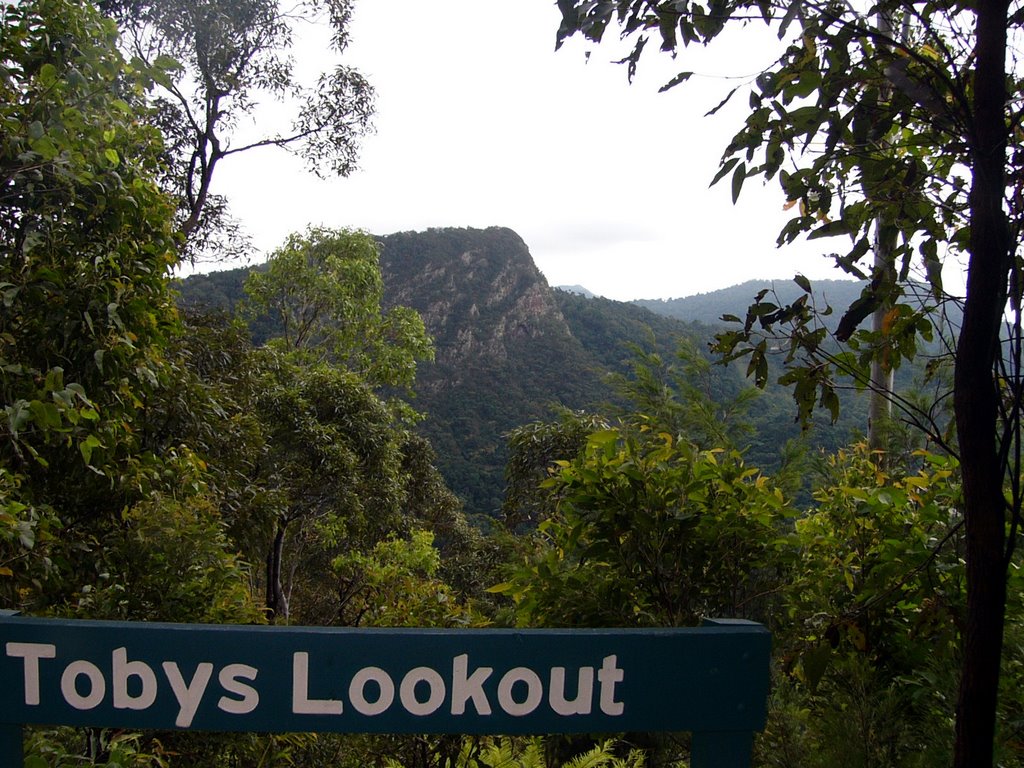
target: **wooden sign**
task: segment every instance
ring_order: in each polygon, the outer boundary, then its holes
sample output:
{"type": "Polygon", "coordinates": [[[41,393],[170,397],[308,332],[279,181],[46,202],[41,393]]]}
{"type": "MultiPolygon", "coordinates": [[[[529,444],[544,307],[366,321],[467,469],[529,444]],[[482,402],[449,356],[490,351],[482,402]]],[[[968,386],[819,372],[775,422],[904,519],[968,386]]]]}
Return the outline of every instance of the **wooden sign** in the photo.
{"type": "Polygon", "coordinates": [[[635,630],[478,630],[358,629],[68,621],[11,616],[0,619],[0,719],[6,723],[219,731],[480,734],[611,733],[630,731],[681,731],[734,734],[745,744],[765,725],[770,636],[762,626],[745,622],[720,622],[699,628],[635,630]]]}

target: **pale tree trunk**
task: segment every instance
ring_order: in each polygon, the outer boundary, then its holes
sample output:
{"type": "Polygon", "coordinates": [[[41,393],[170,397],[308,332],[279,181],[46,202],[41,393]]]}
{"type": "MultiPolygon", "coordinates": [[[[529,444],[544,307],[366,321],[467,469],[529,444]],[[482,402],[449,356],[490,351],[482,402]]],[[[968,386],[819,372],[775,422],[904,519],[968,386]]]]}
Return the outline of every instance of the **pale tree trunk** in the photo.
{"type": "MultiPolygon", "coordinates": [[[[873,450],[884,450],[886,443],[887,426],[891,417],[894,380],[890,349],[885,345],[872,357],[868,390],[869,403],[867,433],[869,448],[873,450]]],[[[885,218],[880,214],[875,220],[874,263],[874,279],[878,279],[879,275],[892,272],[895,234],[886,224],[885,218]]],[[[882,338],[886,318],[892,306],[892,302],[888,300],[879,303],[872,316],[872,330],[877,338],[882,338]]],[[[887,40],[893,37],[892,21],[887,13],[879,12],[876,18],[876,28],[887,40]]],[[[881,100],[891,99],[891,88],[885,84],[881,90],[881,100]]],[[[880,284],[887,285],[891,283],[887,276],[880,284]]]]}
{"type": "Polygon", "coordinates": [[[1010,247],[1007,223],[1003,208],[1007,130],[1005,120],[1005,67],[1008,3],[1004,0],[979,0],[975,5],[977,16],[973,122],[971,134],[972,182],[970,201],[970,256],[963,324],[957,348],[954,382],[954,401],[962,466],[966,539],[967,616],[956,724],[954,768],[992,768],[996,712],[1006,597],[1005,529],[1007,508],[1003,493],[1004,473],[998,450],[998,393],[994,377],[1010,264],[1010,247]]]}
{"type": "Polygon", "coordinates": [[[274,623],[279,620],[288,618],[288,601],[282,586],[283,554],[287,523],[279,521],[275,535],[266,559],[266,611],[269,623],[274,623]]]}
{"type": "MultiPolygon", "coordinates": [[[[872,358],[868,391],[869,400],[868,421],[868,447],[873,450],[883,450],[886,445],[887,426],[891,418],[894,387],[894,374],[890,350],[884,344],[872,358]]],[[[880,216],[876,221],[875,254],[875,275],[893,270],[893,259],[894,241],[880,216]]],[[[892,302],[884,300],[874,312],[872,318],[872,329],[879,339],[882,336],[887,316],[892,306],[892,302]]]]}

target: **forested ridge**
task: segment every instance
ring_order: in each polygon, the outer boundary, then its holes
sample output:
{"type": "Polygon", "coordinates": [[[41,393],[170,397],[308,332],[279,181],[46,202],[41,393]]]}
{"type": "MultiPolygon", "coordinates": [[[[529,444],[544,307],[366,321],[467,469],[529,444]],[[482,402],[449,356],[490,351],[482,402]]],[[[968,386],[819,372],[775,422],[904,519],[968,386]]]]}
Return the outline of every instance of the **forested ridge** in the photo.
{"type": "MultiPolygon", "coordinates": [[[[1017,93],[1015,78],[996,66],[999,28],[1024,22],[1006,8],[880,4],[906,36],[859,13],[805,2],[724,6],[560,0],[560,40],[579,33],[595,44],[616,24],[635,46],[622,62],[635,69],[650,36],[665,50],[714,38],[749,12],[800,35],[770,70],[749,85],[751,115],[722,158],[735,198],[749,176],[781,177],[794,216],[779,239],[843,237],[852,250],[832,257],[859,282],[856,296],[836,300],[799,275],[792,294],[764,285],[712,326],[655,315],[644,308],[550,289],[514,231],[447,228],[376,236],[337,224],[293,233],[258,267],[175,280],[179,265],[231,253],[242,241],[211,180],[222,158],[268,145],[300,152],[319,172],[350,173],[373,110],[372,86],[346,62],[303,84],[289,65],[293,25],[305,13],[332,27],[331,49],[344,56],[352,6],[345,0],[282,7],[273,1],[26,0],[2,5],[0,131],[0,610],[74,619],[363,627],[689,627],[710,616],[759,620],[774,633],[768,726],[755,742],[756,766],[1014,766],[1024,764],[1024,607],[1020,567],[1020,280],[1016,280],[1019,194],[993,206],[985,180],[1019,186],[1018,154],[994,128],[1017,93]],[[232,130],[259,99],[303,94],[293,133],[236,144],[232,130]],[[945,248],[971,256],[966,300],[947,294],[938,269],[945,248]],[[979,37],[968,65],[949,41],[979,37]],[[964,13],[978,17],[978,33],[961,28],[964,13]],[[800,154],[821,132],[825,150],[800,154]]],[[[26,729],[26,766],[380,766],[388,768],[687,765],[687,734],[616,734],[588,738],[197,733],[34,727],[26,729]]]]}
{"type": "MultiPolygon", "coordinates": [[[[624,404],[613,380],[628,374],[639,353],[656,355],[659,377],[684,364],[676,356],[682,343],[695,364],[699,358],[705,395],[724,402],[751,387],[745,382],[742,367],[714,365],[708,348],[723,314],[740,312],[762,283],[751,283],[699,297],[697,316],[708,320],[682,322],[672,315],[688,301],[624,303],[550,288],[533,262],[526,243],[509,229],[438,228],[425,232],[406,232],[379,238],[385,305],[406,305],[418,310],[434,343],[436,359],[419,364],[413,405],[425,413],[417,429],[431,441],[442,473],[470,516],[482,523],[500,514],[504,494],[507,432],[525,423],[553,416],[556,410],[599,411],[624,404]]],[[[851,384],[839,422],[824,417],[805,430],[795,420],[790,393],[774,384],[758,395],[758,407],[749,409],[750,432],[737,440],[752,463],[765,469],[778,469],[784,454],[780,447],[790,443],[793,451],[814,454],[823,449],[833,450],[865,432],[866,423],[865,398],[851,384]]],[[[178,284],[181,305],[192,310],[232,310],[244,301],[244,278],[256,267],[193,275],[178,284]]],[[[250,327],[257,343],[281,331],[258,319],[250,327]]],[[[923,367],[906,369],[900,383],[910,390],[924,375],[923,367]]],[[[844,282],[839,301],[856,296],[862,286],[844,282]]]]}

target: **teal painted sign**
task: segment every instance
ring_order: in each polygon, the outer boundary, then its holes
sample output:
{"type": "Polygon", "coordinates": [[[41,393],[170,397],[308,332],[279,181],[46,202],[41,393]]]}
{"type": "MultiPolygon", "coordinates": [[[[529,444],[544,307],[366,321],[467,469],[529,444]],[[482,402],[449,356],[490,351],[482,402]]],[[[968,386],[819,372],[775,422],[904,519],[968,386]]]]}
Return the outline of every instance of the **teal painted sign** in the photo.
{"type": "Polygon", "coordinates": [[[0,620],[0,723],[228,731],[301,732],[514,734],[641,731],[750,732],[764,728],[771,638],[763,626],[733,621],[701,628],[638,630],[463,630],[298,628],[72,621],[11,617],[0,620]]]}

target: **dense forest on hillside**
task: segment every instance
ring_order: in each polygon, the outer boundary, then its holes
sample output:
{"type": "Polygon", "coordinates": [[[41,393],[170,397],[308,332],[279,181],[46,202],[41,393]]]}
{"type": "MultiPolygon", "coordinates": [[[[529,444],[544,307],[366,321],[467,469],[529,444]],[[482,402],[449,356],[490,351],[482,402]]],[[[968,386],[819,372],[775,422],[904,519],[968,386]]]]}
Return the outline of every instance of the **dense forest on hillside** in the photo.
{"type": "MultiPolygon", "coordinates": [[[[520,238],[509,230],[494,228],[490,230],[442,229],[380,237],[385,305],[405,304],[419,311],[435,344],[436,359],[419,364],[413,405],[426,415],[419,428],[436,450],[438,466],[472,518],[481,521],[498,516],[503,503],[508,432],[528,422],[553,417],[558,409],[607,413],[625,403],[615,379],[628,376],[639,354],[657,354],[665,379],[688,364],[678,358],[680,348],[703,368],[696,383],[709,398],[725,404],[752,389],[739,366],[716,365],[709,349],[718,326],[698,321],[681,322],[666,311],[657,314],[636,303],[624,303],[548,288],[520,238]],[[505,333],[505,328],[518,328],[521,334],[505,333]]],[[[808,430],[796,421],[790,392],[774,383],[758,394],[757,405],[747,407],[734,438],[752,464],[774,472],[788,454],[780,448],[791,443],[793,456],[835,451],[866,430],[866,398],[851,385],[838,422],[821,416],[808,430]]],[[[188,309],[232,311],[244,301],[243,284],[251,269],[234,269],[189,277],[180,283],[181,304],[188,309]]],[[[742,312],[760,284],[753,283],[698,298],[717,315],[742,312]]],[[[253,318],[250,327],[256,344],[280,332],[264,318],[253,318]]],[[[909,391],[924,371],[907,367],[901,374],[900,385],[909,391]]]]}
{"type": "MultiPolygon", "coordinates": [[[[774,175],[797,138],[833,130],[834,146],[889,136],[876,155],[822,155],[814,173],[784,172],[792,218],[781,238],[849,236],[853,251],[834,258],[859,281],[845,299],[798,276],[784,290],[725,295],[724,323],[682,313],[684,302],[626,304],[550,288],[513,230],[449,228],[375,236],[337,224],[293,233],[258,267],[173,279],[183,265],[207,255],[233,256],[241,238],[212,182],[220,159],[248,157],[235,129],[258,99],[301,95],[294,133],[254,142],[297,150],[322,172],[350,173],[372,110],[372,88],[355,68],[340,66],[307,85],[290,65],[292,25],[317,9],[265,1],[25,0],[0,6],[0,397],[0,616],[187,624],[463,630],[690,627],[710,617],[759,621],[773,633],[768,721],[752,746],[753,765],[774,768],[1024,766],[1024,584],[1021,573],[1021,313],[1004,313],[1007,283],[989,307],[990,335],[979,334],[979,306],[943,291],[938,260],[947,247],[985,256],[981,238],[1004,230],[977,226],[966,180],[938,192],[922,179],[954,179],[978,157],[948,155],[969,141],[907,145],[892,166],[888,141],[951,129],[921,113],[890,73],[933,88],[947,50],[910,48],[888,69],[877,67],[878,26],[854,14],[838,34],[812,4],[791,5],[780,30],[801,28],[797,44],[752,86],[751,117],[722,167],[737,197],[748,175],[774,175]],[[839,71],[851,116],[808,97],[839,71]],[[871,248],[886,245],[906,268],[866,260],[871,248]],[[766,140],[764,166],[746,168],[753,155],[766,140]],[[989,445],[975,426],[1003,430],[989,445]],[[978,562],[997,565],[979,585],[978,562]],[[979,455],[996,476],[979,476],[979,455]]],[[[188,728],[186,709],[241,713],[256,695],[245,646],[217,677],[219,703],[203,699],[214,663],[159,665],[169,689],[155,693],[154,670],[121,647],[99,667],[49,643],[6,642],[0,660],[5,700],[36,707],[41,681],[58,686],[78,727],[43,724],[24,728],[25,766],[486,768],[688,766],[692,752],[687,734],[633,733],[573,737],[205,732],[188,728]],[[102,727],[87,714],[98,707],[144,711],[155,699],[180,711],[171,730],[102,727]]],[[[643,21],[626,34],[664,34],[662,49],[717,35],[717,21],[652,4],[561,2],[561,37],[643,21]]],[[[290,702],[319,716],[348,707],[386,710],[396,698],[373,669],[364,670],[380,695],[311,676],[297,652],[280,664],[308,686],[290,702]]],[[[479,692],[520,708],[545,706],[522,669],[501,678],[465,668],[464,706],[479,692]]],[[[405,657],[401,702],[437,707],[456,700],[405,657]]],[[[327,5],[333,48],[345,50],[351,6],[344,0],[327,5]]],[[[1,726],[0,761],[20,751],[20,727],[1,726]]],[[[973,85],[943,108],[973,103],[973,85]]],[[[620,669],[591,671],[603,685],[620,669]]],[[[926,14],[906,23],[929,32],[926,14]]],[[[977,77],[979,90],[1007,79],[977,77]]]]}

